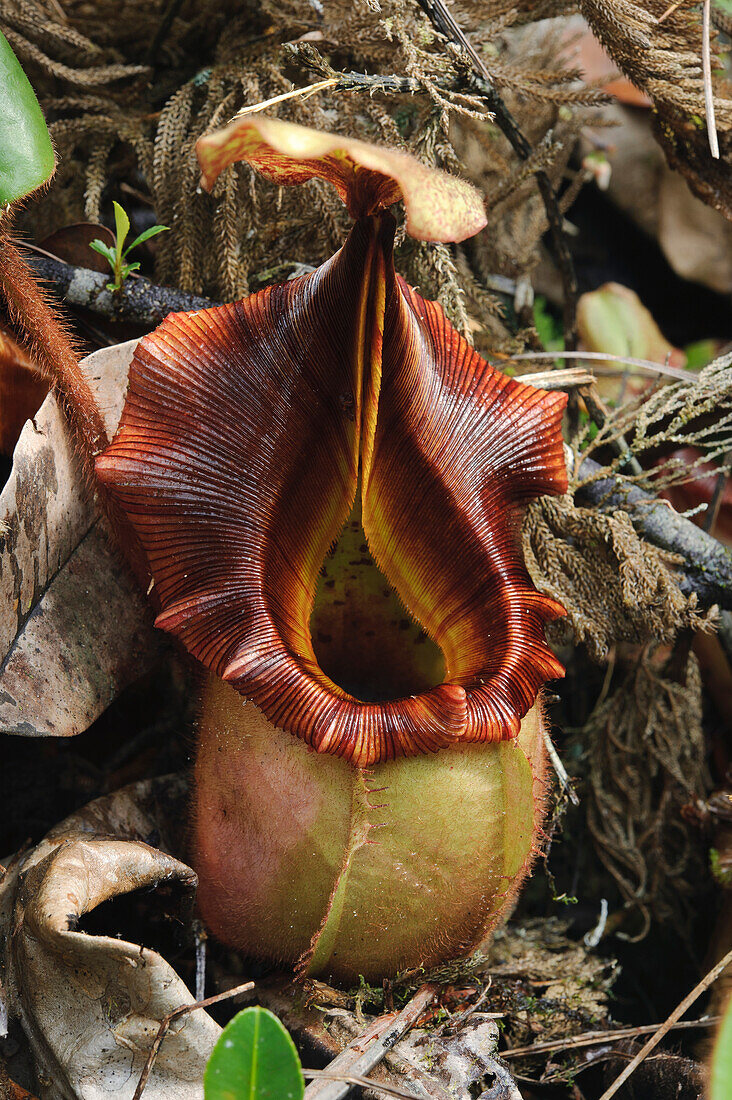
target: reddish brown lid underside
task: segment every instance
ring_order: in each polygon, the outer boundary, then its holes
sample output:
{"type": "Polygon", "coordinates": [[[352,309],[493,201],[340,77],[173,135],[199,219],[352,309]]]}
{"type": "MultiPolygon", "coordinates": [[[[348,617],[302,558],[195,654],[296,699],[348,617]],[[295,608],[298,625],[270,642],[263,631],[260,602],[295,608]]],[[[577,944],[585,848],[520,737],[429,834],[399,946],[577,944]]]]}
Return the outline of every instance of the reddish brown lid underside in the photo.
{"type": "Polygon", "coordinates": [[[478,233],[486,224],[482,197],[473,186],[456,177],[423,165],[404,152],[258,115],[250,115],[235,120],[223,129],[199,139],[196,148],[202,171],[202,186],[211,191],[220,173],[231,164],[244,160],[269,179],[281,185],[299,184],[315,177],[326,180],[334,186],[354,218],[377,213],[402,199],[407,217],[406,231],[416,239],[449,242],[461,241],[478,233]]]}

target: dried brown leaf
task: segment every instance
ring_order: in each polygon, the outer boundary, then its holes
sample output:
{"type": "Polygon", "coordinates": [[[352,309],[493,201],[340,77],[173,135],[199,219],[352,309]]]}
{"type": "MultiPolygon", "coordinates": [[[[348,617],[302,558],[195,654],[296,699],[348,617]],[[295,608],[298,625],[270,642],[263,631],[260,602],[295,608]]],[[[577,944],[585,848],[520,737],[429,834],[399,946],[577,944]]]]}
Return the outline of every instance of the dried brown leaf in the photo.
{"type": "MultiPolygon", "coordinates": [[[[26,423],[17,445],[11,475],[0,496],[0,731],[28,735],[70,736],[85,730],[125,686],[151,666],[163,650],[159,635],[153,629],[145,601],[109,543],[84,483],[62,416],[54,399],[49,396],[33,420],[26,423]]],[[[126,383],[126,373],[134,342],[96,352],[84,362],[111,431],[119,419],[126,383]]]]}
{"type": "MultiPolygon", "coordinates": [[[[88,805],[54,829],[29,855],[17,857],[0,885],[0,940],[5,946],[4,970],[11,1018],[19,1018],[32,1048],[43,1100],[101,1100],[111,1094],[125,1100],[131,1098],[163,1016],[193,999],[183,982],[159,953],[122,939],[77,930],[79,920],[105,902],[138,889],[173,881],[189,892],[196,884],[195,872],[175,858],[144,843],[143,837],[167,832],[170,820],[180,816],[186,783],[174,776],[130,786],[88,805]]],[[[204,1011],[185,1014],[173,1023],[159,1052],[145,1090],[146,1100],[201,1100],[203,1068],[221,1029],[204,1011]]]]}

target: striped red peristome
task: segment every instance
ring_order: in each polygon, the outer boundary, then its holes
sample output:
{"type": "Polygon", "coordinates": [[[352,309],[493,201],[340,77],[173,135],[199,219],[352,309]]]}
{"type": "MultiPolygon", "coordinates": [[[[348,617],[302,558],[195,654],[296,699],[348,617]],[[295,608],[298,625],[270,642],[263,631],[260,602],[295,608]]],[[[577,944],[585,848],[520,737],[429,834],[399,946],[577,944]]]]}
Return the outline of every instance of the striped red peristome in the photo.
{"type": "Polygon", "coordinates": [[[97,461],[98,475],[133,524],[149,561],[161,610],[156,623],[178,637],[193,656],[255,703],[275,725],[296,735],[319,752],[337,755],[359,766],[438,750],[461,741],[497,741],[515,737],[542,684],[564,672],[544,641],[544,623],[564,613],[560,605],[534,590],[520,550],[520,523],[526,503],[538,495],[567,490],[560,422],[567,397],[526,386],[489,366],[450,325],[440,307],[424,300],[393,274],[393,218],[381,215],[359,218],[341,252],[315,272],[228,306],[170,317],[138,346],[130,371],[129,393],[117,436],[97,461]],[[318,572],[361,491],[365,535],[376,563],[446,658],[445,682],[421,694],[383,703],[363,703],[332,682],[317,664],[309,629],[318,572]]]}

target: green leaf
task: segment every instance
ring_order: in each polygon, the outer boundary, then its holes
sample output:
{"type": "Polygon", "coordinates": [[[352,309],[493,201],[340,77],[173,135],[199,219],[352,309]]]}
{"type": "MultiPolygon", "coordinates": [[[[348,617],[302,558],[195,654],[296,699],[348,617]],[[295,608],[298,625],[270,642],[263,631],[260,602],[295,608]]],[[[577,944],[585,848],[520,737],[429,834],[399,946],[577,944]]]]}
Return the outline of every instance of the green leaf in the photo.
{"type": "Polygon", "coordinates": [[[45,183],[54,172],[55,158],[46,123],[32,87],[5,37],[0,32],[0,101],[2,105],[0,112],[0,204],[7,204],[23,198],[45,183]]]}
{"type": "Polygon", "coordinates": [[[99,239],[95,239],[89,243],[90,249],[102,255],[110,264],[113,269],[114,269],[116,259],[115,250],[110,246],[99,239]]]}
{"type": "Polygon", "coordinates": [[[715,341],[711,339],[704,339],[687,344],[683,349],[687,357],[686,370],[698,371],[714,359],[717,352],[717,345],[715,341]]]}
{"type": "Polygon", "coordinates": [[[727,1003],[726,1010],[718,1032],[712,1058],[710,1082],[709,1100],[728,1100],[732,1095],[732,998],[727,1003]]]}
{"type": "Polygon", "coordinates": [[[208,1062],[204,1076],[204,1100],[302,1100],[304,1093],[304,1080],[297,1051],[289,1034],[274,1014],[260,1007],[250,1007],[238,1013],[222,1032],[208,1062]]]}
{"type": "Polygon", "coordinates": [[[114,212],[115,216],[116,238],[116,244],[118,251],[122,251],[123,245],[129,232],[130,226],[129,218],[123,208],[115,201],[113,201],[114,212]]]}
{"type": "Polygon", "coordinates": [[[542,345],[546,351],[563,350],[564,346],[561,323],[554,318],[547,308],[547,300],[542,296],[536,296],[533,308],[534,325],[542,345]]]}
{"type": "Polygon", "coordinates": [[[121,276],[123,280],[128,276],[130,272],[138,270],[141,266],[139,262],[134,262],[130,264],[123,264],[121,270],[121,276]]]}
{"type": "Polygon", "coordinates": [[[169,231],[169,227],[160,225],[155,225],[142,232],[125,250],[124,255],[147,240],[165,231],[169,231]]]}

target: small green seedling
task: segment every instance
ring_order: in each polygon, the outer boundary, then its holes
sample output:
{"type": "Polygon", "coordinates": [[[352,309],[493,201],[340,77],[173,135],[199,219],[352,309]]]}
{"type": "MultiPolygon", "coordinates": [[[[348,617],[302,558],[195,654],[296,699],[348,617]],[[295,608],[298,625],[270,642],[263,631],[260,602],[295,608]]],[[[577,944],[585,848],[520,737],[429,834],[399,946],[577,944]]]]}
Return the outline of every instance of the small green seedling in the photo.
{"type": "Polygon", "coordinates": [[[238,1013],[222,1032],[209,1059],[204,1076],[204,1100],[302,1100],[304,1093],[304,1079],[298,1054],[290,1035],[275,1015],[262,1007],[250,1007],[238,1013]]]}
{"type": "Polygon", "coordinates": [[[137,262],[125,263],[128,254],[139,245],[162,232],[167,231],[169,227],[158,225],[154,225],[143,232],[130,244],[125,249],[124,245],[130,228],[130,224],[128,216],[120,204],[114,201],[115,223],[115,246],[109,246],[98,238],[90,242],[90,247],[105,258],[109,263],[114,275],[114,282],[107,284],[108,289],[114,292],[119,291],[130,273],[139,269],[141,263],[137,262]]]}

